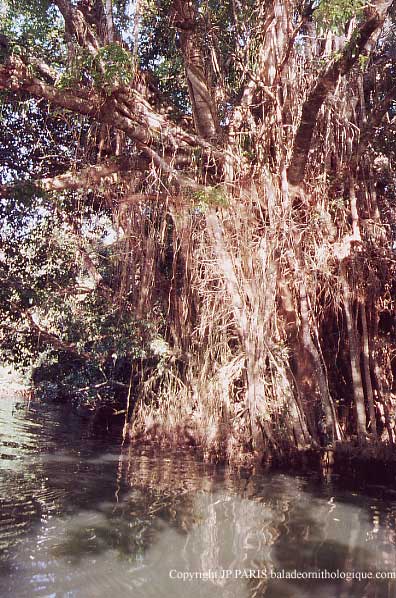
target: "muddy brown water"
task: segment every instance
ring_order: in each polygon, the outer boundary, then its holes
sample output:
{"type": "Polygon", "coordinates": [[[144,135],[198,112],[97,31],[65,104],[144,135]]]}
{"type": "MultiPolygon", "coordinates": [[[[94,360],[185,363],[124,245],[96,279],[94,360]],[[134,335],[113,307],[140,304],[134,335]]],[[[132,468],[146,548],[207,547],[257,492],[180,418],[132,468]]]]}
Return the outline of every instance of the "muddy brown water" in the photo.
{"type": "Polygon", "coordinates": [[[66,407],[23,402],[11,396],[0,400],[0,597],[5,598],[66,598],[235,597],[390,597],[396,596],[396,489],[390,486],[372,485],[367,480],[360,488],[333,478],[322,480],[317,472],[301,476],[237,470],[202,463],[181,451],[169,454],[157,454],[121,446],[118,428],[98,428],[66,407]]]}

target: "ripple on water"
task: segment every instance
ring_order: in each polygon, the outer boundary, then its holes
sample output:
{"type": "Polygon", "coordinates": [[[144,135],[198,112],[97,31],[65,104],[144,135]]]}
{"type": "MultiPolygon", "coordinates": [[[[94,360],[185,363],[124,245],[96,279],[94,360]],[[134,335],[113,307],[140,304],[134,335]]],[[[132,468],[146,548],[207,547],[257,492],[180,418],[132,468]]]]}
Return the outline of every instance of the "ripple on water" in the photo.
{"type": "Polygon", "coordinates": [[[38,404],[13,411],[11,401],[4,406],[0,403],[0,487],[1,497],[0,524],[0,595],[5,598],[24,598],[54,596],[81,598],[162,597],[169,598],[228,597],[249,598],[254,596],[359,597],[394,598],[396,590],[394,581],[368,585],[349,582],[321,582],[317,584],[283,580],[271,582],[265,579],[240,579],[181,582],[170,578],[169,571],[220,571],[224,569],[310,570],[321,568],[361,571],[396,570],[395,531],[396,510],[388,488],[374,488],[369,496],[330,485],[323,487],[306,478],[237,471],[198,463],[190,456],[179,453],[165,457],[129,448],[118,454],[113,438],[96,437],[87,423],[61,406],[43,408],[38,404]]]}

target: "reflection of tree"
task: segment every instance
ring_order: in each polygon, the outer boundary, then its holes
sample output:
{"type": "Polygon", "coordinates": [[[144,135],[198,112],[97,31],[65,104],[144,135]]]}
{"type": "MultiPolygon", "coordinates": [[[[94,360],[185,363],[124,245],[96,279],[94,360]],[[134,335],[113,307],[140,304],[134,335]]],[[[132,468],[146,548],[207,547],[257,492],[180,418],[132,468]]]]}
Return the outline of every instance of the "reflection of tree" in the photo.
{"type": "MultiPolygon", "coordinates": [[[[63,538],[55,547],[54,555],[65,558],[72,556],[75,562],[91,555],[105,554],[109,551],[130,563],[142,560],[147,565],[144,573],[140,572],[140,583],[160,583],[152,564],[161,559],[163,576],[171,568],[191,571],[220,571],[224,569],[284,570],[373,571],[391,568],[395,559],[392,513],[381,515],[379,510],[370,513],[357,499],[331,499],[319,490],[315,493],[305,490],[307,484],[304,480],[285,477],[253,475],[246,478],[229,470],[223,470],[196,462],[193,457],[175,455],[161,458],[157,455],[133,454],[131,448],[120,462],[123,481],[131,491],[122,494],[118,503],[91,503],[98,516],[86,520],[71,516],[63,538]],[[383,550],[376,551],[377,543],[369,543],[375,531],[383,550]]],[[[226,595],[237,586],[242,596],[316,596],[319,591],[325,596],[377,596],[394,596],[394,586],[388,582],[349,581],[324,579],[303,581],[258,579],[225,581],[213,579],[209,587],[226,595]]]]}
{"type": "MultiPolygon", "coordinates": [[[[352,495],[330,486],[324,490],[303,479],[233,470],[197,462],[192,455],[176,453],[164,456],[128,447],[118,455],[113,453],[97,454],[97,450],[106,446],[90,436],[84,424],[77,429],[75,416],[57,413],[55,408],[52,424],[38,412],[27,414],[26,427],[9,428],[7,439],[11,455],[17,453],[26,460],[15,462],[15,471],[7,473],[5,484],[15,492],[3,501],[2,518],[9,517],[12,525],[21,526],[23,542],[17,546],[19,562],[26,568],[25,579],[30,580],[28,595],[37,595],[37,578],[44,573],[54,584],[66,574],[83,585],[89,574],[98,585],[107,574],[109,584],[118,582],[136,584],[136,597],[145,596],[144,590],[149,584],[153,591],[168,580],[168,596],[186,596],[186,585],[171,585],[169,570],[200,571],[234,569],[314,571],[320,569],[348,571],[377,571],[395,568],[395,511],[391,503],[352,495]],[[29,537],[28,528],[35,521],[37,525],[29,537]],[[47,423],[39,438],[36,431],[47,423]],[[110,565],[116,567],[117,575],[111,571],[110,565]]],[[[214,579],[209,582],[197,582],[188,587],[190,596],[233,597],[237,592],[240,597],[321,596],[325,598],[359,596],[394,597],[395,581],[356,582],[320,580],[301,581],[260,579],[227,580],[214,579]]]]}
{"type": "MultiPolygon", "coordinates": [[[[185,569],[193,567],[195,556],[199,553],[199,569],[252,569],[313,571],[326,569],[330,571],[377,571],[391,569],[391,559],[395,559],[394,541],[385,530],[393,529],[394,525],[386,515],[381,525],[382,534],[388,534],[387,544],[392,556],[382,554],[368,540],[372,531],[379,523],[366,509],[366,502],[350,497],[336,499],[319,490],[315,493],[304,491],[307,484],[304,480],[279,476],[264,478],[258,474],[245,480],[229,471],[223,471],[221,475],[187,459],[180,462],[176,457],[164,464],[148,458],[142,468],[135,461],[129,480],[143,488],[145,483],[165,494],[191,489],[192,482],[197,492],[190,514],[195,513],[195,522],[183,515],[189,531],[189,545],[193,547],[189,561],[184,552],[185,569]],[[211,493],[200,491],[206,488],[211,489],[211,493]]],[[[326,596],[337,595],[330,592],[346,592],[346,596],[362,596],[374,586],[367,581],[320,580],[274,581],[252,579],[247,583],[250,596],[258,595],[279,596],[276,589],[282,587],[285,596],[297,596],[296,592],[303,591],[315,596],[315,591],[324,591],[326,596]]],[[[388,582],[375,581],[374,585],[382,596],[393,596],[392,591],[386,589],[388,582]]],[[[333,488],[335,496],[340,492],[333,488]]]]}
{"type": "MultiPolygon", "coordinates": [[[[373,572],[394,569],[395,557],[394,543],[387,545],[392,554],[392,566],[377,550],[378,542],[370,543],[370,535],[377,524],[373,521],[366,507],[366,501],[358,498],[346,497],[325,497],[319,491],[316,495],[302,493],[297,501],[291,501],[288,513],[288,534],[282,534],[275,547],[275,554],[279,569],[307,571],[323,570],[347,572],[360,571],[369,571],[373,572]]],[[[296,591],[306,592],[310,595],[315,595],[314,588],[328,596],[360,596],[394,596],[394,581],[392,588],[387,581],[324,580],[290,581],[289,585],[296,591]]],[[[333,488],[336,495],[340,492],[333,488]]],[[[270,592],[269,596],[276,595],[270,592]]]]}

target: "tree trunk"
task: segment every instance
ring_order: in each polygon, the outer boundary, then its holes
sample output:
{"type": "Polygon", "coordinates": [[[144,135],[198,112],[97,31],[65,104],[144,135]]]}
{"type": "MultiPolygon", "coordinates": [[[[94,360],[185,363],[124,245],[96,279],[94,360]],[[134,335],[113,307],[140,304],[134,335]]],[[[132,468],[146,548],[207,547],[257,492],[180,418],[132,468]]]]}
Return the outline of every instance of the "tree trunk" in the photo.
{"type": "Polygon", "coordinates": [[[369,411],[371,433],[376,440],[377,438],[377,428],[375,411],[373,390],[371,381],[370,364],[370,354],[368,330],[365,305],[362,299],[360,301],[360,313],[362,328],[362,338],[363,350],[362,354],[363,358],[363,368],[367,403],[369,411]]]}
{"type": "Polygon", "coordinates": [[[341,281],[343,290],[344,308],[349,345],[349,350],[353,389],[353,393],[355,405],[356,425],[357,433],[359,442],[363,443],[366,438],[366,415],[365,410],[363,385],[360,367],[360,352],[357,337],[357,333],[353,316],[353,312],[350,289],[346,274],[345,267],[341,265],[341,281]]]}

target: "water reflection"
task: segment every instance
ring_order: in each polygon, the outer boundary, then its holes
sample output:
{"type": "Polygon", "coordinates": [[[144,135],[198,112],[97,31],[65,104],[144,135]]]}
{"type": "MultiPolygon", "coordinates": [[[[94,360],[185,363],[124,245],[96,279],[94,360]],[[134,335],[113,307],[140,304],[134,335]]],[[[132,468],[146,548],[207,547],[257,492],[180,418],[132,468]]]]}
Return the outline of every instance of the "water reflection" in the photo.
{"type": "Polygon", "coordinates": [[[117,446],[116,437],[97,436],[87,422],[62,407],[44,408],[36,404],[30,409],[12,411],[12,402],[3,400],[0,404],[1,480],[0,544],[1,556],[0,594],[5,597],[60,596],[88,598],[136,596],[194,597],[306,597],[392,597],[396,595],[395,579],[375,579],[376,572],[396,571],[394,493],[386,488],[372,488],[364,494],[342,489],[339,484],[323,483],[307,478],[238,471],[197,463],[191,455],[177,454],[162,456],[117,446]],[[371,573],[374,579],[285,579],[286,572],[333,571],[371,573]],[[180,577],[189,575],[190,579],[183,581],[180,577]]]}

